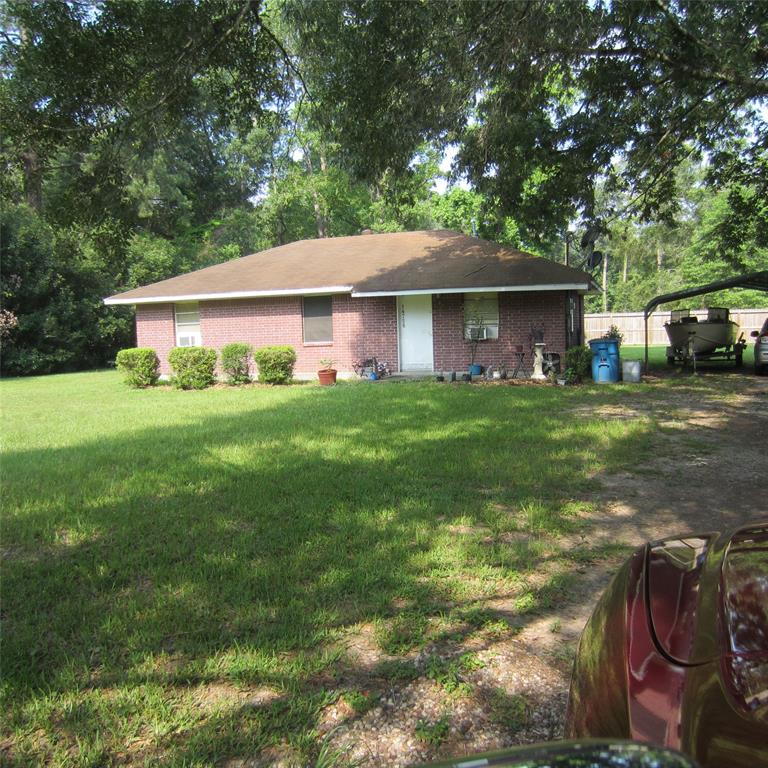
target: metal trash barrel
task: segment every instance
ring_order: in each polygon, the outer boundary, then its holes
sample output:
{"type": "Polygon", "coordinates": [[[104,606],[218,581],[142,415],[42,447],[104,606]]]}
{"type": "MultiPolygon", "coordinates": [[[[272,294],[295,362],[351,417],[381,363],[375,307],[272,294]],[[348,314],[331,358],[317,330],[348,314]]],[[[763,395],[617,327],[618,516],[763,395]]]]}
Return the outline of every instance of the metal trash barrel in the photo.
{"type": "Polygon", "coordinates": [[[630,360],[626,359],[622,361],[622,380],[626,383],[639,383],[641,380],[641,360],[630,360]]]}
{"type": "Polygon", "coordinates": [[[598,383],[615,383],[619,381],[620,366],[619,349],[619,342],[612,339],[595,339],[588,342],[593,355],[592,362],[592,368],[593,380],[598,383]]]}

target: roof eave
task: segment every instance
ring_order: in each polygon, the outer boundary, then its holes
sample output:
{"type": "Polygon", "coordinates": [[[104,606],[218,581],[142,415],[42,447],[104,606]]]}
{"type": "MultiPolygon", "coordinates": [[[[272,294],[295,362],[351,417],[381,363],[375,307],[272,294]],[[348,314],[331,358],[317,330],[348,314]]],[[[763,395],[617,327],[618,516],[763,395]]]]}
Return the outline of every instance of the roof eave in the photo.
{"type": "Polygon", "coordinates": [[[149,304],[176,303],[188,301],[219,300],[225,300],[249,298],[260,298],[288,296],[326,295],[352,292],[352,286],[325,286],[327,287],[271,290],[206,293],[134,297],[118,294],[104,299],[104,305],[126,305],[149,304]]]}
{"type": "Polygon", "coordinates": [[[352,298],[435,294],[481,293],[486,292],[526,292],[575,290],[582,292],[589,292],[591,287],[589,283],[560,283],[558,284],[544,284],[509,286],[497,286],[463,287],[374,291],[352,291],[352,298]]]}
{"type": "Polygon", "coordinates": [[[464,287],[371,291],[355,291],[353,286],[326,286],[322,287],[272,290],[223,292],[215,293],[197,293],[173,295],[159,295],[135,297],[118,294],[104,299],[105,306],[177,303],[191,301],[209,301],[290,296],[349,294],[354,298],[416,295],[422,294],[447,294],[493,292],[529,292],[574,290],[583,293],[593,293],[596,289],[595,284],[586,283],[555,283],[528,285],[464,287]]]}

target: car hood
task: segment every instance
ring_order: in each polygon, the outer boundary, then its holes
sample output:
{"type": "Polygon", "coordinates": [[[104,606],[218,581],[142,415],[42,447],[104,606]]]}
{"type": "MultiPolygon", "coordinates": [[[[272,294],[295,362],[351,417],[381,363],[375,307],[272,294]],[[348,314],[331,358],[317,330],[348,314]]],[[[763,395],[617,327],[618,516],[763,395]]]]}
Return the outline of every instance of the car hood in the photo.
{"type": "Polygon", "coordinates": [[[707,533],[669,539],[649,544],[646,558],[647,590],[651,627],[660,650],[673,661],[682,664],[699,664],[727,655],[741,656],[768,653],[768,523],[747,526],[724,533],[707,533]]]}

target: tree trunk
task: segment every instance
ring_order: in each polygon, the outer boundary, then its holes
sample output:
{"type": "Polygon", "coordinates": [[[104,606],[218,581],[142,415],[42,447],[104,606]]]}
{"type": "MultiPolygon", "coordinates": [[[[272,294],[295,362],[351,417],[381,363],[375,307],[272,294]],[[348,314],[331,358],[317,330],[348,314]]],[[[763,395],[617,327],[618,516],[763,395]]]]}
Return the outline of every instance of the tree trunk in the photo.
{"type": "Polygon", "coordinates": [[[603,275],[602,284],[603,304],[603,311],[605,314],[608,310],[607,293],[608,269],[608,255],[606,252],[603,256],[603,275]]]}
{"type": "Polygon", "coordinates": [[[662,248],[659,246],[657,246],[656,251],[656,255],[657,271],[661,271],[664,266],[664,256],[662,248]]]}
{"type": "Polygon", "coordinates": [[[623,262],[622,282],[626,284],[628,277],[628,267],[629,261],[628,254],[624,253],[623,262]]]}
{"type": "Polygon", "coordinates": [[[31,148],[22,154],[22,158],[24,173],[24,191],[27,204],[34,210],[39,213],[42,208],[42,178],[39,158],[36,150],[31,148]]]}
{"type": "MultiPolygon", "coordinates": [[[[328,236],[326,223],[323,215],[319,197],[315,186],[313,177],[314,173],[309,149],[305,147],[305,162],[310,179],[312,197],[317,236],[319,238],[325,238],[328,236]]],[[[321,169],[324,162],[321,156],[321,169]]]]}

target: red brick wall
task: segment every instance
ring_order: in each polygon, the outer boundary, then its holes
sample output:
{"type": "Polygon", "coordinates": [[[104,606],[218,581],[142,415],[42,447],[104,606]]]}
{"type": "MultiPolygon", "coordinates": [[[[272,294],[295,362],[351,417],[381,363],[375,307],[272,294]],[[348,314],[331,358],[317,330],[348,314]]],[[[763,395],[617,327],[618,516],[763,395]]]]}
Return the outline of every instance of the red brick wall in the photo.
{"type": "Polygon", "coordinates": [[[136,330],[137,346],[153,348],[160,359],[161,375],[170,375],[170,369],[167,361],[168,353],[175,345],[175,321],[173,304],[154,304],[150,305],[136,305],[136,330]]]}
{"type": "MultiPolygon", "coordinates": [[[[321,359],[332,358],[339,372],[352,372],[354,360],[375,355],[381,361],[386,361],[394,372],[398,366],[396,299],[392,297],[353,298],[347,295],[335,295],[333,299],[333,343],[304,345],[301,297],[292,297],[200,302],[200,313],[202,343],[220,350],[225,344],[236,341],[248,343],[256,347],[274,344],[291,344],[297,351],[296,374],[315,374],[321,359]]],[[[479,342],[476,362],[486,365],[512,364],[515,345],[522,345],[526,353],[524,369],[531,370],[532,327],[543,328],[547,351],[565,353],[565,292],[499,293],[499,339],[479,342]]],[[[463,339],[463,294],[444,294],[433,298],[434,365],[436,370],[466,370],[470,359],[470,347],[463,339]]],[[[170,374],[166,356],[175,343],[173,304],[139,305],[136,312],[137,345],[155,348],[161,360],[161,374],[170,374]]]]}
{"type": "MultiPolygon", "coordinates": [[[[525,354],[523,369],[530,373],[532,369],[533,328],[544,330],[545,352],[556,352],[565,355],[566,292],[504,292],[498,294],[499,306],[499,339],[479,342],[475,361],[485,366],[497,366],[504,362],[509,367],[513,364],[515,345],[522,345],[525,354]]],[[[463,338],[463,320],[464,314],[462,294],[443,294],[433,297],[433,319],[434,365],[436,370],[466,370],[471,360],[471,347],[463,338]]]]}
{"type": "MultiPolygon", "coordinates": [[[[391,297],[353,299],[348,295],[335,295],[333,299],[333,342],[328,344],[303,344],[302,301],[300,297],[281,297],[241,300],[200,302],[200,319],[202,344],[219,350],[229,342],[246,342],[257,348],[268,345],[290,344],[297,352],[296,374],[313,374],[321,367],[320,359],[332,358],[338,371],[351,372],[355,361],[361,358],[373,356],[388,363],[393,371],[397,368],[397,337],[395,299],[391,297]]],[[[166,355],[175,342],[173,305],[138,305],[136,318],[138,345],[154,347],[161,359],[161,373],[170,374],[166,355]]]]}

